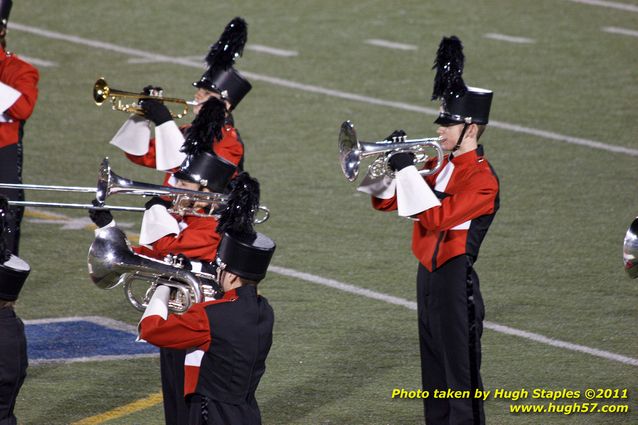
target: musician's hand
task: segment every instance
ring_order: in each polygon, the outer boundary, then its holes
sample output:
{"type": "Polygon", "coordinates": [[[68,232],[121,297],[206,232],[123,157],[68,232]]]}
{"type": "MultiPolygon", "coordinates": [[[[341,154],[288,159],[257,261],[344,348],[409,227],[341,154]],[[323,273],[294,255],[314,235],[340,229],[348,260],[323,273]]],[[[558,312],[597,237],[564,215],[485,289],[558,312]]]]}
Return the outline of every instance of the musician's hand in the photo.
{"type": "Polygon", "coordinates": [[[148,85],[143,88],[142,94],[146,96],[162,96],[163,92],[163,91],[162,87],[150,85],[148,85]]]}
{"type": "Polygon", "coordinates": [[[144,114],[144,117],[148,119],[158,126],[173,119],[167,107],[161,102],[157,100],[151,99],[144,99],[139,102],[144,114]]]}
{"type": "Polygon", "coordinates": [[[155,205],[159,205],[163,206],[168,209],[172,206],[172,201],[163,199],[163,198],[157,196],[153,196],[147,203],[146,201],[145,207],[148,211],[151,207],[155,205]]]}
{"type": "Polygon", "coordinates": [[[214,276],[218,275],[217,274],[217,270],[218,266],[215,262],[210,262],[202,261],[202,272],[210,274],[214,276]]]}
{"type": "Polygon", "coordinates": [[[407,134],[404,130],[400,129],[394,131],[384,140],[392,142],[394,141],[398,142],[399,140],[397,139],[405,137],[407,134]]]}
{"type": "Polygon", "coordinates": [[[400,153],[393,154],[388,162],[390,168],[394,171],[399,171],[409,166],[414,164],[414,159],[415,157],[413,153],[409,152],[398,152],[400,153]]]}
{"type": "MultiPolygon", "coordinates": [[[[114,220],[110,210],[103,210],[89,209],[89,216],[93,223],[99,228],[105,227],[114,220]]],[[[95,199],[92,202],[93,205],[97,207],[101,204],[95,199]]]]}
{"type": "Polygon", "coordinates": [[[175,256],[174,263],[178,265],[182,264],[181,265],[181,267],[186,270],[192,270],[192,266],[191,262],[188,257],[181,253],[180,253],[175,256]]]}

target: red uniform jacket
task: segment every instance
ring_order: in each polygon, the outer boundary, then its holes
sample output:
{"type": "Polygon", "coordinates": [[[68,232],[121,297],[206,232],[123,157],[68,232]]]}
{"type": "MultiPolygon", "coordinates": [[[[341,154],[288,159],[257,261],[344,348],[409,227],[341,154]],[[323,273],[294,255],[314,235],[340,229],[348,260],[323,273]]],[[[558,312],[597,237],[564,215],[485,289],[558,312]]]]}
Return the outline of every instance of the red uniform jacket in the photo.
{"type": "Polygon", "coordinates": [[[212,217],[206,217],[186,216],[183,218],[176,216],[178,220],[187,225],[178,235],[170,234],[163,237],[154,242],[150,248],[143,246],[137,246],[133,247],[134,252],[154,258],[162,260],[169,254],[182,254],[192,260],[211,262],[215,261],[218,244],[221,238],[216,231],[218,222],[216,218],[212,217]]]}
{"type": "MultiPolygon", "coordinates": [[[[213,141],[212,144],[213,152],[219,156],[229,161],[239,167],[242,162],[244,151],[244,147],[237,131],[230,122],[227,122],[222,130],[223,137],[219,142],[213,141]]],[[[151,139],[148,152],[144,155],[138,156],[126,153],[128,159],[137,164],[151,168],[156,168],[155,138],[151,139]]],[[[183,133],[190,125],[180,127],[183,133]]]]}
{"type": "Polygon", "coordinates": [[[23,61],[13,54],[6,52],[0,45],[0,81],[20,92],[21,96],[5,111],[0,111],[0,115],[4,112],[5,118],[9,118],[13,122],[0,122],[0,148],[18,143],[20,128],[24,121],[30,117],[34,109],[36,103],[38,92],[37,85],[39,78],[39,74],[37,69],[28,63],[23,61]]]}
{"type": "MultiPolygon", "coordinates": [[[[413,230],[412,250],[417,259],[431,272],[456,256],[467,254],[475,261],[478,256],[479,248],[499,206],[499,184],[497,176],[483,155],[482,145],[478,149],[450,159],[447,155],[440,171],[424,178],[442,203],[417,215],[413,230]]],[[[386,200],[373,197],[372,202],[374,209],[388,211],[397,209],[397,196],[386,200]]]]}

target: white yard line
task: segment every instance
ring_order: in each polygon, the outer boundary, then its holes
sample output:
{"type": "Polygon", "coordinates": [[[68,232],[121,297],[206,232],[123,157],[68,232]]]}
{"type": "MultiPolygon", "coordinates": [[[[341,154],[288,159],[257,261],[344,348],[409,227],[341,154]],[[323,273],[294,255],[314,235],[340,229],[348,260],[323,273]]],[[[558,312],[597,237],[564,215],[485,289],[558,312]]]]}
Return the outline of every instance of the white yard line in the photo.
{"type": "Polygon", "coordinates": [[[49,318],[28,320],[24,320],[24,324],[35,325],[40,324],[59,323],[83,321],[92,323],[112,329],[126,332],[131,334],[137,336],[137,327],[133,325],[110,318],[99,316],[69,316],[71,317],[49,318]]]}
{"type": "Polygon", "coordinates": [[[585,4],[604,7],[617,9],[625,11],[634,12],[638,12],[638,6],[624,3],[608,1],[600,0],[567,0],[577,3],[585,4]]]}
{"type": "Polygon", "coordinates": [[[416,50],[419,48],[415,45],[407,44],[395,42],[379,39],[369,39],[365,41],[368,44],[386,48],[394,49],[399,50],[416,50]]]}
{"type": "MultiPolygon", "coordinates": [[[[275,273],[309,282],[326,286],[360,296],[402,306],[415,311],[417,310],[416,302],[411,301],[334,280],[311,274],[297,271],[292,269],[281,267],[271,265],[268,270],[275,273]]],[[[638,366],[638,359],[621,355],[614,353],[585,346],[571,343],[551,338],[538,334],[498,324],[493,322],[485,321],[484,327],[493,331],[523,338],[544,344],[569,350],[579,352],[606,359],[634,366],[638,366]]]]}
{"type": "MultiPolygon", "coordinates": [[[[391,101],[306,84],[250,72],[242,71],[245,76],[251,79],[293,89],[330,96],[338,98],[425,114],[434,116],[438,115],[438,109],[409,104],[401,102],[391,101]]],[[[191,67],[202,69],[203,65],[200,61],[194,61],[184,58],[167,56],[125,47],[95,40],[85,39],[80,37],[58,33],[12,22],[10,29],[27,32],[52,39],[61,40],[120,53],[135,57],[139,57],[191,67]]],[[[530,128],[512,124],[495,121],[491,121],[490,126],[492,127],[535,136],[549,140],[578,145],[615,153],[620,153],[632,156],[638,156],[638,149],[629,148],[586,139],[578,138],[542,130],[530,128]]]]}
{"type": "Polygon", "coordinates": [[[132,359],[147,358],[152,358],[159,357],[159,352],[157,353],[114,355],[101,355],[86,357],[55,358],[47,359],[39,359],[37,360],[29,359],[29,365],[32,366],[50,364],[57,364],[78,363],[102,361],[127,361],[132,359]]]}
{"type": "MultiPolygon", "coordinates": [[[[156,58],[140,57],[134,57],[127,60],[128,63],[135,64],[144,64],[155,63],[168,62],[166,61],[161,61],[156,58]]],[[[192,61],[196,62],[197,61],[201,62],[201,68],[205,70],[204,58],[200,56],[188,56],[179,58],[179,59],[188,61],[192,61]]]]}
{"type": "Polygon", "coordinates": [[[602,27],[601,30],[608,33],[618,34],[636,37],[638,37],[638,31],[624,28],[616,27],[602,27]]]}
{"type": "Polygon", "coordinates": [[[535,40],[530,38],[511,36],[495,33],[488,33],[483,36],[486,38],[501,41],[523,44],[535,43],[535,40]]]}
{"type": "Polygon", "coordinates": [[[22,55],[20,53],[19,57],[23,60],[33,65],[41,67],[54,67],[58,66],[58,64],[54,62],[48,61],[41,59],[31,57],[22,55]]]}
{"type": "MultiPolygon", "coordinates": [[[[205,68],[204,58],[203,55],[196,56],[196,55],[174,58],[166,58],[162,61],[157,57],[134,57],[127,60],[128,63],[135,64],[161,63],[162,62],[173,62],[175,58],[180,61],[195,62],[200,63],[201,68],[205,68]]],[[[299,52],[295,51],[282,49],[256,44],[249,44],[245,46],[245,50],[249,50],[281,57],[293,57],[298,56],[299,52]]]]}
{"type": "Polygon", "coordinates": [[[264,53],[276,56],[285,57],[293,57],[298,56],[298,51],[286,50],[272,47],[256,44],[247,44],[245,48],[248,50],[264,53]]]}

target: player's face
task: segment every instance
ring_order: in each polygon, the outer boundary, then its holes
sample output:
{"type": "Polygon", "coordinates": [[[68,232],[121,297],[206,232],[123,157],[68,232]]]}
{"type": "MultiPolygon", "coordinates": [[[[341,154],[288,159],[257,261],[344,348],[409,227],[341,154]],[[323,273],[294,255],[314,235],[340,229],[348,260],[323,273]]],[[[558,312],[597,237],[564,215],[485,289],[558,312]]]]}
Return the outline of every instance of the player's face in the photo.
{"type": "Polygon", "coordinates": [[[197,115],[201,109],[202,104],[206,101],[212,97],[220,98],[220,95],[216,92],[210,91],[203,88],[198,88],[193,98],[199,103],[193,109],[194,114],[197,115]]]}
{"type": "MultiPolygon", "coordinates": [[[[201,186],[197,183],[186,180],[176,179],[175,187],[181,189],[204,192],[209,192],[209,189],[201,186]]],[[[206,207],[210,204],[206,202],[197,202],[193,203],[191,200],[181,199],[180,206],[185,208],[189,208],[189,207],[197,209],[206,207]]]]}
{"type": "Polygon", "coordinates": [[[174,187],[182,189],[193,190],[198,191],[200,186],[199,183],[192,182],[187,180],[177,179],[175,184],[174,187]]]}
{"type": "Polygon", "coordinates": [[[463,124],[452,124],[450,125],[439,125],[437,131],[438,135],[442,138],[441,146],[444,150],[449,151],[453,149],[462,133],[463,124]]]}
{"type": "Polygon", "coordinates": [[[226,292],[234,288],[237,281],[237,276],[225,271],[218,268],[218,283],[221,285],[222,289],[226,292]]]}

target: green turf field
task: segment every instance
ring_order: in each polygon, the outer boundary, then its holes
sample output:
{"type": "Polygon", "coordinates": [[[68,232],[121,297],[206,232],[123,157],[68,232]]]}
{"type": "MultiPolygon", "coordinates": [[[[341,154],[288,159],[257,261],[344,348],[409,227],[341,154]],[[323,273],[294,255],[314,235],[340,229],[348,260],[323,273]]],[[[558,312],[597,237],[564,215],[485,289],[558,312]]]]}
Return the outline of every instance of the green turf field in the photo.
{"type": "MultiPolygon", "coordinates": [[[[258,228],[278,242],[272,271],[261,287],[276,311],[274,343],[257,396],[265,424],[423,424],[421,400],[391,399],[393,388],[419,389],[420,373],[414,291],[417,262],[410,252],[411,222],[372,210],[369,200],[342,176],[336,156],[340,123],[350,118],[363,140],[378,141],[399,127],[411,137],[434,137],[431,65],[441,36],[456,34],[465,43],[465,82],[495,90],[490,127],[483,137],[486,153],[501,181],[501,208],[486,239],[477,266],[490,327],[484,331],[482,376],[486,390],[628,389],[628,399],[558,400],[562,404],[593,403],[630,406],[630,413],[511,414],[508,400],[488,398],[486,411],[489,424],[638,424],[638,281],[629,279],[622,268],[622,244],[625,231],[638,212],[638,127],[635,100],[638,96],[638,1],[622,0],[622,8],[566,0],[384,1],[284,0],[272,1],[236,0],[232,2],[148,0],[21,0],[13,3],[8,48],[41,64],[40,98],[26,129],[24,183],[93,186],[101,159],[107,155],[116,174],[141,181],[161,183],[162,174],[133,165],[108,142],[127,116],[93,104],[91,93],[94,81],[103,76],[113,88],[136,92],[148,84],[161,85],[167,97],[192,98],[191,84],[202,74],[201,60],[229,20],[239,15],[249,23],[248,47],[236,65],[254,84],[234,115],[246,147],[246,169],[262,183],[262,202],[270,208],[273,217],[258,228]],[[495,330],[500,325],[548,338],[555,345],[495,330]],[[406,300],[403,305],[364,296],[363,289],[406,300]],[[403,44],[405,49],[383,47],[365,42],[373,38],[403,44]],[[255,49],[259,45],[297,53],[286,57],[255,49]],[[327,279],[356,287],[351,292],[325,285],[327,279]],[[317,277],[290,277],[291,270],[317,277]],[[511,42],[487,34],[519,37],[511,42]]],[[[162,410],[155,397],[160,390],[158,358],[31,365],[17,403],[20,425],[79,424],[163,424],[162,410]]],[[[86,255],[94,234],[84,211],[30,210],[23,224],[21,254],[33,267],[16,309],[24,320],[102,315],[134,326],[141,315],[127,304],[120,289],[108,292],[94,287],[87,274],[86,255]]],[[[88,202],[83,196],[29,192],[29,199],[88,202]]],[[[113,213],[131,234],[139,232],[140,214],[113,213]]],[[[512,404],[534,403],[531,397],[512,404]]]]}

